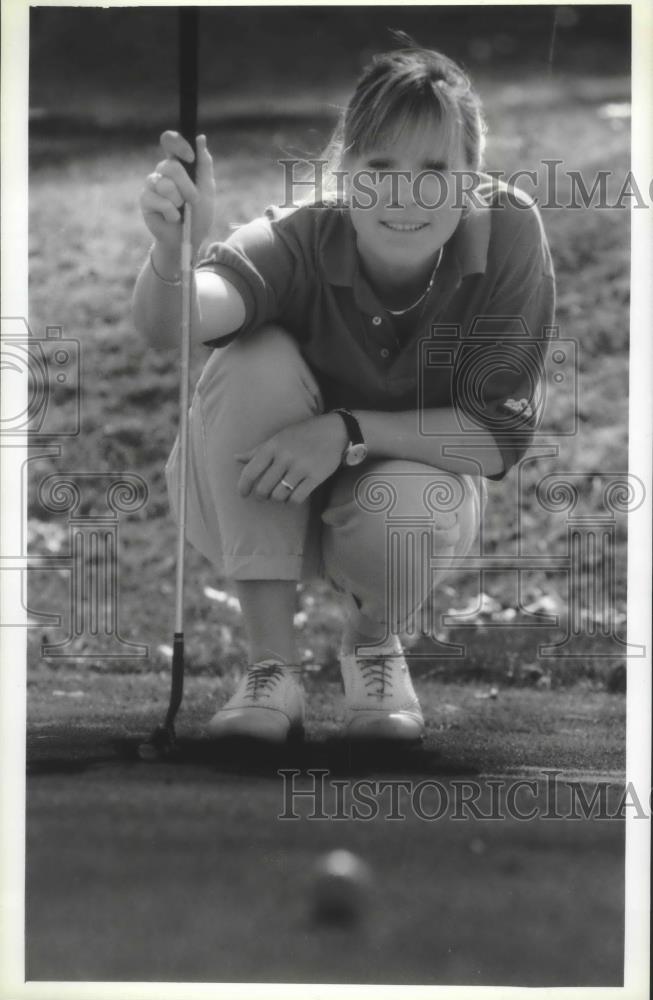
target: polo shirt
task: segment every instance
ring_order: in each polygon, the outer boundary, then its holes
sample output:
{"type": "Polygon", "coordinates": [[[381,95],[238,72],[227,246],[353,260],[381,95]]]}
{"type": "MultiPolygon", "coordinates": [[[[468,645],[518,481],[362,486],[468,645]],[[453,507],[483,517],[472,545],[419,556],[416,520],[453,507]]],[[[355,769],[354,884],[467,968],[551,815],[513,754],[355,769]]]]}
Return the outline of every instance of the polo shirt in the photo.
{"type": "Polygon", "coordinates": [[[479,427],[490,431],[502,455],[504,469],[491,479],[501,479],[526,451],[541,417],[547,329],[553,324],[555,293],[551,256],[537,207],[524,193],[481,173],[478,188],[467,194],[458,228],[446,244],[431,292],[419,307],[398,320],[384,306],[361,270],[355,232],[346,205],[321,203],[285,209],[270,206],[262,216],[238,228],[226,241],[212,244],[196,267],[214,271],[236,286],[245,304],[246,319],[238,331],[206,342],[209,347],[220,347],[266,323],[275,322],[291,333],[320,386],[327,410],[337,406],[361,410],[406,411],[453,407],[460,427],[461,455],[479,427]]]}

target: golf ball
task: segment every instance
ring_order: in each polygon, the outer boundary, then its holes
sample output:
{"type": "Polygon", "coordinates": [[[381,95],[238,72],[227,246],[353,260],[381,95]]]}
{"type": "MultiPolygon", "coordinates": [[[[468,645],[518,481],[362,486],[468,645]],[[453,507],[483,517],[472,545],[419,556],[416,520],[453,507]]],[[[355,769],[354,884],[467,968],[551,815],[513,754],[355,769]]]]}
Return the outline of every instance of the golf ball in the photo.
{"type": "Polygon", "coordinates": [[[371,872],[367,864],[355,854],[347,850],[339,849],[330,852],[319,858],[315,867],[314,890],[314,915],[321,921],[337,923],[349,922],[360,918],[366,908],[371,888],[371,872]]]}

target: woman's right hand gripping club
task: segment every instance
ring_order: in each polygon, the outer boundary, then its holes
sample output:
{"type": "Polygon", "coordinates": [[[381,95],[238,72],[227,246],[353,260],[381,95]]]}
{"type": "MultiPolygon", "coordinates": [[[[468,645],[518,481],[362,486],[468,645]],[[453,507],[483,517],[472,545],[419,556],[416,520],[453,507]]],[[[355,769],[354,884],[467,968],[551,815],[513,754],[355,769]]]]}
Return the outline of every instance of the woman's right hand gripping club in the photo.
{"type": "Polygon", "coordinates": [[[197,158],[195,183],[190,179],[185,164],[192,163],[195,158],[191,145],[177,132],[168,130],[161,135],[160,143],[165,156],[147,177],[140,196],[140,205],[145,223],[152,235],[159,250],[164,257],[178,256],[182,238],[182,206],[186,203],[192,204],[192,244],[194,255],[210,232],[213,224],[216,188],[213,167],[213,161],[207,147],[206,136],[200,134],[197,138],[197,158]]]}

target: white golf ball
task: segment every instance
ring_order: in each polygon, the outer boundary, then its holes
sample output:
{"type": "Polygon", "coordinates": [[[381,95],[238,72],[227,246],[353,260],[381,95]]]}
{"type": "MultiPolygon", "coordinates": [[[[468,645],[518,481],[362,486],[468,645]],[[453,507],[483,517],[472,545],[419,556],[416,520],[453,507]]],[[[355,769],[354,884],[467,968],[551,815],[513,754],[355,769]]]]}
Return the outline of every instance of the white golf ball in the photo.
{"type": "Polygon", "coordinates": [[[315,868],[314,891],[314,908],[315,916],[322,921],[337,922],[345,922],[360,919],[368,903],[372,880],[371,872],[367,864],[355,854],[347,850],[339,849],[323,855],[318,861],[315,868]]]}

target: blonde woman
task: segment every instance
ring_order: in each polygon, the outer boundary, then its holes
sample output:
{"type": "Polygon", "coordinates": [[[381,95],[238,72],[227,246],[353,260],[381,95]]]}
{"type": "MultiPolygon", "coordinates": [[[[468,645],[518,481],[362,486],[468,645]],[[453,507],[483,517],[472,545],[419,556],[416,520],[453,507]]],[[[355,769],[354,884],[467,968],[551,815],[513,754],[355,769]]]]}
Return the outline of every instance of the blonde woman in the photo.
{"type": "MultiPolygon", "coordinates": [[[[188,537],[235,584],[249,637],[249,659],[235,693],[207,724],[213,737],[244,736],[279,743],[303,729],[304,703],[293,623],[298,582],[325,577],[344,595],[348,612],[340,656],[346,704],[344,738],[410,742],[422,739],[425,723],[399,639],[408,615],[418,614],[452,558],[468,553],[478,532],[485,498],[485,478],[501,479],[526,451],[536,420],[542,332],[553,321],[554,281],[548,245],[537,210],[526,196],[482,173],[484,128],[480,101],[462,69],[438,52],[413,46],[377,56],[361,76],[330,144],[329,163],[336,193],[299,207],[273,208],[207,250],[195,267],[193,338],[213,350],[199,379],[190,414],[188,537]],[[393,515],[418,525],[426,490],[436,482],[443,489],[431,491],[431,521],[417,530],[417,542],[438,559],[438,572],[412,581],[399,602],[389,602],[389,573],[408,579],[386,550],[386,517],[377,497],[392,495],[393,515]],[[460,349],[426,366],[419,351],[434,328],[455,330],[460,349]],[[534,343],[524,366],[524,330],[534,343]]],[[[198,137],[196,184],[191,183],[183,163],[193,160],[193,149],[175,132],[163,133],[164,157],[146,181],[141,198],[142,213],[155,241],[134,289],[136,325],[154,348],[174,345],[179,331],[181,208],[186,200],[194,205],[194,246],[197,252],[211,229],[215,194],[212,160],[204,136],[198,137]]],[[[178,465],[177,444],[166,466],[170,496],[174,499],[178,465]]]]}

